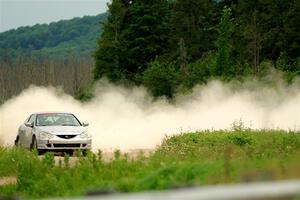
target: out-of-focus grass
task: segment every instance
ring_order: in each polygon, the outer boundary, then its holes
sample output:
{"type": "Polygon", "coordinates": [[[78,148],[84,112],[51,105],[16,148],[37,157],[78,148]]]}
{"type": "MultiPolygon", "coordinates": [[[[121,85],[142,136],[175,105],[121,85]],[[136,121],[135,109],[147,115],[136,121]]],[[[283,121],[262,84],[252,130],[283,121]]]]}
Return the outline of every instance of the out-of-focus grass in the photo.
{"type": "Polygon", "coordinates": [[[17,176],[18,180],[17,185],[0,186],[0,196],[18,196],[34,198],[60,196],[73,196],[82,195],[89,191],[113,191],[130,192],[146,190],[152,190],[211,184],[288,179],[300,178],[300,132],[288,132],[277,130],[251,130],[239,128],[232,131],[207,131],[182,134],[165,138],[162,143],[151,155],[146,157],[142,153],[135,159],[119,151],[115,151],[115,158],[110,162],[104,162],[101,150],[97,153],[90,153],[85,157],[80,157],[75,166],[70,166],[68,157],[62,162],[57,165],[54,164],[54,154],[48,153],[41,159],[35,154],[26,150],[17,148],[0,148],[0,177],[7,176],[17,176]]]}

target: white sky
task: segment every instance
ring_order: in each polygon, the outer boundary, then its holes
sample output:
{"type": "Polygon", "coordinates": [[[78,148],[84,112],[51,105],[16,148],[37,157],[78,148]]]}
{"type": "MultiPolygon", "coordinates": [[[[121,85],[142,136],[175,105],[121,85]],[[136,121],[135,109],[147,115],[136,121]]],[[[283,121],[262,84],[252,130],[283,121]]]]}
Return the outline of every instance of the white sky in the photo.
{"type": "Polygon", "coordinates": [[[87,15],[96,15],[105,12],[107,8],[106,4],[110,0],[0,0],[0,32],[15,28],[22,26],[30,26],[34,25],[38,23],[48,23],[58,21],[62,19],[70,19],[76,17],[81,17],[87,15]]]}

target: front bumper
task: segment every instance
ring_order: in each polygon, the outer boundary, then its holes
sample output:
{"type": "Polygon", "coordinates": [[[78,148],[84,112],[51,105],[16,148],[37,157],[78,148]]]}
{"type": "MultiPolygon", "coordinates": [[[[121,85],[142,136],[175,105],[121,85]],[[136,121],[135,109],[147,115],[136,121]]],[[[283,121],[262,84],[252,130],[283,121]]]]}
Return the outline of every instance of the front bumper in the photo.
{"type": "Polygon", "coordinates": [[[51,150],[75,150],[77,149],[82,150],[87,149],[91,149],[91,145],[92,143],[91,139],[83,139],[78,136],[75,137],[70,139],[65,139],[55,136],[51,139],[46,140],[38,139],[37,142],[38,149],[51,150]]]}

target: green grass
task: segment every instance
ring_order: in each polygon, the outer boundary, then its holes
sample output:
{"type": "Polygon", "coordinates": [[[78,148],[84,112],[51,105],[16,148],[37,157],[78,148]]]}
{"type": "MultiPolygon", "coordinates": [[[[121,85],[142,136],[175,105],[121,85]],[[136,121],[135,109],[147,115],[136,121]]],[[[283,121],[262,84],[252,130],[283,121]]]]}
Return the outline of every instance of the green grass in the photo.
{"type": "Polygon", "coordinates": [[[110,162],[104,162],[102,152],[91,153],[86,157],[81,157],[75,166],[69,166],[67,156],[61,164],[54,165],[53,154],[47,153],[43,159],[39,159],[35,154],[22,149],[12,148],[0,148],[0,177],[9,176],[18,176],[18,185],[0,186],[0,196],[19,196],[27,198],[34,198],[64,196],[79,196],[91,191],[109,191],[132,192],[147,190],[157,190],[190,186],[198,186],[211,184],[234,183],[256,181],[264,181],[300,178],[300,132],[288,132],[277,130],[252,130],[237,128],[232,131],[207,131],[182,134],[165,138],[160,146],[149,156],[140,155],[134,159],[127,155],[117,151],[114,159],[110,162]]]}

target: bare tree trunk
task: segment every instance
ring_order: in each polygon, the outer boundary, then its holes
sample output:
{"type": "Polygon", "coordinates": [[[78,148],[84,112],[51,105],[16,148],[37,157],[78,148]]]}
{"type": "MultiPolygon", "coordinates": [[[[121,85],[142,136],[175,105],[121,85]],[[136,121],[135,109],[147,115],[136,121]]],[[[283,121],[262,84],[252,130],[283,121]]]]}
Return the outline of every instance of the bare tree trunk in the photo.
{"type": "Polygon", "coordinates": [[[180,68],[183,74],[183,76],[186,76],[188,74],[187,63],[187,53],[184,40],[183,38],[180,38],[180,40],[178,44],[179,46],[180,56],[179,61],[180,59],[180,68]]]}

